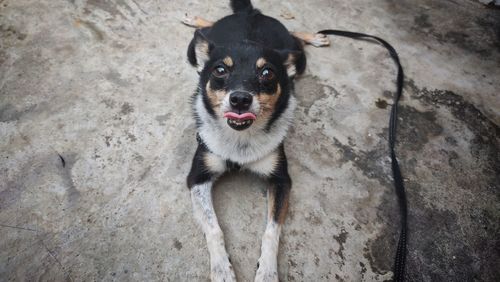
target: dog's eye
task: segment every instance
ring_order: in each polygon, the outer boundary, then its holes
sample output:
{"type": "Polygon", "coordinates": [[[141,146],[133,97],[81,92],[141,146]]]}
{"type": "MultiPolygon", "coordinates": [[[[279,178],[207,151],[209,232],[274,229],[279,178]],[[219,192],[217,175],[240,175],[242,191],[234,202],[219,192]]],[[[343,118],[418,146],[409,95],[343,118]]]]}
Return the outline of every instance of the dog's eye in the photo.
{"type": "Polygon", "coordinates": [[[269,68],[265,68],[261,71],[260,78],[263,82],[264,80],[264,82],[273,80],[275,77],[275,75],[273,71],[269,68]]]}
{"type": "Polygon", "coordinates": [[[225,66],[221,65],[220,65],[216,67],[215,67],[213,71],[213,75],[218,78],[223,78],[227,76],[228,74],[228,72],[225,66]]]}

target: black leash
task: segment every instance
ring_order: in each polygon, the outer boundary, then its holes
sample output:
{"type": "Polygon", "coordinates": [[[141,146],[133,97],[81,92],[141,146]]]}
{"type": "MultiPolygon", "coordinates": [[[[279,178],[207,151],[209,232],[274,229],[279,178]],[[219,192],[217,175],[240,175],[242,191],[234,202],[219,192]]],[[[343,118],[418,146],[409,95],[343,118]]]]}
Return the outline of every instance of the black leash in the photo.
{"type": "Polygon", "coordinates": [[[389,127],[389,145],[394,182],[396,192],[398,199],[401,216],[401,229],[393,267],[394,277],[394,281],[399,282],[405,280],[405,268],[407,248],[407,202],[404,184],[395,151],[395,142],[397,123],[397,111],[398,103],[402,94],[404,75],[402,67],[400,63],[399,57],[395,49],[386,41],[378,37],[361,33],[336,30],[323,30],[318,32],[319,33],[327,35],[334,35],[352,38],[355,39],[373,39],[379,42],[388,50],[390,55],[398,67],[396,84],[397,88],[390,114],[389,127]]]}

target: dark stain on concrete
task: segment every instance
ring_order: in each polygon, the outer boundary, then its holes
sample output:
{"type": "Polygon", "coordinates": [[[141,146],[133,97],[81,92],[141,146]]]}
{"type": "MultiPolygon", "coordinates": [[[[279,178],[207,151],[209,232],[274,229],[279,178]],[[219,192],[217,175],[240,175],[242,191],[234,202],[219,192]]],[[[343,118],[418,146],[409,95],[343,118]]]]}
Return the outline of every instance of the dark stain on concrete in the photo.
{"type": "Polygon", "coordinates": [[[182,243],[176,238],[174,240],[174,244],[173,244],[176,249],[180,251],[183,247],[182,243]]]}
{"type": "Polygon", "coordinates": [[[441,44],[453,45],[465,51],[476,54],[484,58],[490,57],[493,53],[500,51],[500,18],[497,11],[485,9],[478,1],[464,1],[464,3],[453,3],[453,12],[450,12],[450,4],[446,1],[422,0],[417,6],[413,1],[407,0],[385,0],[387,9],[394,15],[391,19],[399,26],[408,31],[409,40],[414,40],[422,42],[433,40],[441,44]],[[477,8],[482,10],[481,16],[478,18],[477,8]]]}
{"type": "Polygon", "coordinates": [[[22,194],[26,187],[22,182],[22,178],[21,181],[11,181],[3,180],[7,182],[5,182],[6,188],[0,191],[0,208],[5,209],[16,203],[22,194]]]}
{"type": "Polygon", "coordinates": [[[388,105],[387,101],[383,99],[378,98],[375,102],[376,107],[382,109],[386,109],[388,105]]]}
{"type": "Polygon", "coordinates": [[[145,168],[139,179],[139,181],[143,181],[146,177],[152,168],[153,167],[149,166],[145,168]]]}
{"type": "Polygon", "coordinates": [[[360,262],[359,263],[359,264],[361,268],[360,274],[361,274],[362,279],[364,279],[364,274],[366,273],[367,269],[364,263],[360,262]]]}
{"type": "Polygon", "coordinates": [[[335,277],[336,281],[341,282],[345,282],[345,280],[337,274],[335,274],[335,277]]]}
{"type": "Polygon", "coordinates": [[[126,136],[127,136],[126,138],[132,142],[135,142],[137,139],[137,137],[128,131],[125,131],[126,136]]]}
{"type": "Polygon", "coordinates": [[[111,136],[104,136],[105,140],[105,143],[107,147],[110,147],[112,138],[111,136]]]}
{"type": "Polygon", "coordinates": [[[352,162],[355,167],[359,168],[366,177],[377,180],[381,184],[385,186],[390,186],[390,178],[386,174],[383,168],[378,164],[380,160],[387,158],[388,154],[388,151],[385,144],[381,144],[386,141],[384,141],[385,135],[381,134],[382,138],[381,142],[377,145],[377,149],[370,151],[358,151],[354,150],[351,146],[342,144],[342,143],[334,137],[334,144],[340,151],[342,155],[341,163],[344,163],[349,161],[352,162]]]}
{"type": "Polygon", "coordinates": [[[431,111],[426,111],[422,112],[408,106],[399,106],[398,111],[399,111],[398,118],[398,132],[397,141],[404,144],[404,150],[419,151],[432,138],[441,135],[443,129],[437,120],[435,112],[431,111]]]}
{"type": "Polygon", "coordinates": [[[65,152],[60,154],[64,159],[64,167],[61,163],[60,166],[61,175],[64,181],[64,186],[67,187],[67,197],[69,202],[72,203],[80,197],[80,192],[76,187],[73,180],[72,175],[72,169],[76,161],[76,153],[71,153],[65,152]]]}
{"type": "Polygon", "coordinates": [[[316,266],[319,266],[320,260],[320,258],[315,254],[314,258],[314,262],[316,266]]]}
{"type": "MultiPolygon", "coordinates": [[[[500,201],[500,163],[499,128],[475,107],[466,101],[459,95],[450,91],[420,89],[409,79],[405,91],[407,99],[418,99],[427,110],[419,110],[407,105],[401,105],[398,126],[397,149],[407,189],[409,204],[410,238],[408,258],[408,281],[415,281],[495,281],[495,277],[500,277],[500,269],[494,267],[500,263],[500,242],[497,235],[500,234],[500,213],[494,206],[484,204],[485,200],[482,195],[488,195],[500,201]],[[427,194],[432,187],[422,186],[416,168],[428,171],[435,189],[446,189],[440,193],[450,198],[439,199],[439,205],[446,205],[447,200],[462,199],[464,203],[461,210],[444,210],[431,204],[427,194]],[[458,150],[457,138],[461,138],[461,133],[447,127],[446,137],[442,124],[455,124],[465,125],[474,135],[470,143],[470,153],[477,162],[471,168],[458,150]],[[454,122],[443,121],[434,109],[443,108],[451,112],[454,122]],[[422,162],[440,157],[445,161],[433,167],[422,167],[422,162]],[[435,152],[436,146],[431,149],[423,146],[433,139],[437,142],[443,142],[443,148],[435,152]],[[462,218],[469,213],[471,218],[462,218]],[[464,220],[470,224],[463,226],[464,220]]],[[[399,232],[399,215],[390,170],[390,161],[387,148],[387,128],[379,134],[379,142],[372,151],[359,151],[350,145],[345,145],[335,138],[333,142],[341,154],[341,163],[350,162],[366,176],[379,182],[386,190],[377,211],[377,219],[385,226],[378,236],[367,243],[364,254],[374,272],[384,275],[392,269],[394,252],[399,232]]],[[[355,212],[356,219],[363,220],[364,216],[355,212]]]]}
{"type": "Polygon", "coordinates": [[[165,121],[166,121],[170,118],[171,114],[169,113],[167,113],[163,115],[156,116],[155,119],[161,126],[164,126],[165,125],[165,121]]]}
{"type": "MultiPolygon", "coordinates": [[[[128,10],[128,11],[133,18],[136,14],[136,12],[129,6],[125,0],[116,0],[116,4],[123,7],[128,10]]],[[[141,8],[140,7],[135,0],[132,0],[137,6],[137,7],[141,8]]]]}
{"type": "Polygon", "coordinates": [[[414,24],[419,27],[422,28],[426,29],[427,28],[432,28],[433,26],[429,21],[429,15],[424,13],[420,14],[419,14],[414,17],[414,24]]]}
{"type": "Polygon", "coordinates": [[[137,153],[134,153],[133,155],[133,159],[139,162],[143,162],[144,161],[144,157],[141,155],[137,153]]]}
{"type": "Polygon", "coordinates": [[[500,133],[500,127],[490,120],[472,104],[466,101],[459,95],[451,91],[443,90],[430,90],[425,88],[419,89],[411,78],[406,84],[406,89],[412,97],[421,101],[429,106],[447,107],[454,117],[461,122],[466,125],[469,130],[473,132],[474,136],[470,148],[473,155],[481,157],[485,159],[484,163],[485,167],[484,171],[485,175],[500,175],[500,145],[499,141],[500,133]]]}
{"type": "Polygon", "coordinates": [[[114,70],[109,70],[104,76],[107,80],[117,85],[126,87],[131,85],[131,83],[129,81],[122,79],[121,74],[118,72],[114,70]]]}
{"type": "Polygon", "coordinates": [[[107,98],[105,99],[104,99],[100,102],[104,103],[107,108],[114,108],[116,106],[116,102],[114,100],[107,98]]]}
{"type": "Polygon", "coordinates": [[[0,34],[3,39],[11,37],[15,39],[17,39],[21,41],[25,39],[27,36],[27,34],[20,32],[14,27],[9,25],[10,26],[5,26],[7,25],[0,24],[0,34]]]}
{"type": "Polygon", "coordinates": [[[99,0],[87,0],[86,4],[89,6],[84,8],[84,9],[86,13],[89,13],[96,8],[104,11],[108,13],[112,16],[114,17],[118,15],[122,16],[124,19],[125,17],[120,11],[115,3],[110,1],[111,2],[99,0]]]}
{"type": "Polygon", "coordinates": [[[11,104],[6,104],[0,107],[0,122],[7,122],[19,120],[22,116],[30,112],[35,109],[37,105],[33,105],[27,108],[21,110],[17,110],[15,106],[11,104]]]}
{"type": "Polygon", "coordinates": [[[330,86],[319,83],[317,78],[310,76],[304,76],[299,79],[295,85],[295,95],[297,99],[300,106],[304,107],[306,116],[308,113],[310,108],[316,101],[327,97],[331,95],[330,93],[326,93],[325,89],[330,92],[332,92],[334,97],[338,97],[338,92],[330,86]]]}
{"type": "MultiPolygon", "coordinates": [[[[410,230],[407,275],[408,281],[496,281],[500,274],[500,270],[497,266],[500,262],[500,213],[494,203],[500,199],[500,147],[498,143],[500,132],[498,126],[481,113],[477,108],[463,99],[461,95],[445,90],[419,89],[413,81],[409,79],[404,93],[412,99],[417,99],[430,111],[422,111],[406,106],[402,106],[397,149],[405,181],[409,204],[409,222],[410,230]],[[453,124],[465,125],[473,134],[469,147],[474,163],[470,164],[457,149],[457,138],[462,137],[453,124]],[[454,121],[448,123],[447,133],[452,135],[444,137],[440,119],[433,109],[442,108],[451,112],[454,121]],[[432,137],[440,137],[444,149],[426,149],[422,146],[432,137]],[[418,169],[428,171],[431,175],[424,187],[417,172],[417,160],[421,162],[418,169]],[[459,210],[447,206],[448,201],[458,201],[462,203],[459,210]],[[422,163],[432,164],[437,159],[445,160],[430,167],[422,167],[422,163]],[[443,196],[436,198],[429,198],[428,194],[438,192],[443,196]]],[[[374,272],[382,274],[391,271],[398,233],[399,217],[396,201],[391,182],[386,178],[378,178],[387,188],[377,212],[377,217],[385,226],[378,236],[367,243],[364,254],[374,272]]],[[[345,156],[351,160],[353,153],[371,168],[381,165],[370,156],[374,152],[350,152],[345,156]]]]}
{"type": "Polygon", "coordinates": [[[3,50],[0,50],[0,65],[2,65],[9,59],[9,55],[3,50]]]}
{"type": "Polygon", "coordinates": [[[49,154],[35,156],[26,162],[21,168],[17,178],[4,180],[6,181],[6,188],[0,191],[0,208],[5,209],[12,205],[20,202],[23,194],[26,193],[33,193],[32,189],[38,189],[37,186],[43,179],[46,179],[47,175],[59,175],[60,177],[56,184],[65,187],[67,190],[66,196],[70,204],[79,198],[80,193],[76,188],[72,178],[71,171],[76,160],[76,154],[69,152],[60,152],[59,154],[65,158],[65,165],[64,168],[59,157],[58,153],[52,150],[49,154]]]}
{"type": "Polygon", "coordinates": [[[343,228],[342,227],[340,234],[336,235],[333,236],[333,239],[337,241],[339,245],[339,249],[337,253],[337,254],[341,259],[343,262],[345,259],[343,252],[345,248],[344,249],[344,245],[347,239],[348,232],[343,228]]]}
{"type": "Polygon", "coordinates": [[[309,216],[306,216],[306,221],[313,225],[315,225],[317,226],[322,224],[323,223],[321,217],[322,216],[319,216],[313,212],[312,212],[307,215],[309,216]]]}
{"type": "Polygon", "coordinates": [[[120,114],[125,115],[127,115],[135,111],[134,110],[134,109],[132,105],[127,102],[125,102],[121,107],[120,114]]]}

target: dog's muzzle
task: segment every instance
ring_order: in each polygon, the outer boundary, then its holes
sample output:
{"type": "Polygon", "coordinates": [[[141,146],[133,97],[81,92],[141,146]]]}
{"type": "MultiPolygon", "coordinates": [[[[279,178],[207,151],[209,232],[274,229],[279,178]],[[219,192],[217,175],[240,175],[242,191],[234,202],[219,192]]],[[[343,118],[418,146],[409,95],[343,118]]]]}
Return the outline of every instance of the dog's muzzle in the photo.
{"type": "Polygon", "coordinates": [[[250,127],[256,118],[255,114],[248,112],[252,104],[253,97],[250,93],[241,91],[237,91],[230,94],[229,100],[231,107],[231,111],[224,113],[224,118],[227,118],[227,124],[232,128],[239,131],[244,130],[250,127]]]}

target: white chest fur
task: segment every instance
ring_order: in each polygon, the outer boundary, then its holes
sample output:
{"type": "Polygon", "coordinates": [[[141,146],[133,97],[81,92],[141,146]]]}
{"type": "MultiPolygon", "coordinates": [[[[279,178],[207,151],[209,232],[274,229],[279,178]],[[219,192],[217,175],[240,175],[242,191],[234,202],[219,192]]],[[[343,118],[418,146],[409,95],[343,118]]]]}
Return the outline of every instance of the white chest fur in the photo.
{"type": "Polygon", "coordinates": [[[221,117],[215,118],[208,113],[203,103],[201,94],[197,94],[195,101],[195,110],[201,120],[201,125],[198,129],[199,134],[211,152],[225,159],[241,164],[245,164],[257,161],[263,158],[272,152],[278,147],[285,137],[292,120],[296,104],[295,98],[291,95],[287,108],[273,124],[270,129],[266,131],[263,126],[259,127],[254,125],[243,131],[237,131],[231,128],[226,124],[226,120],[221,117]]]}

